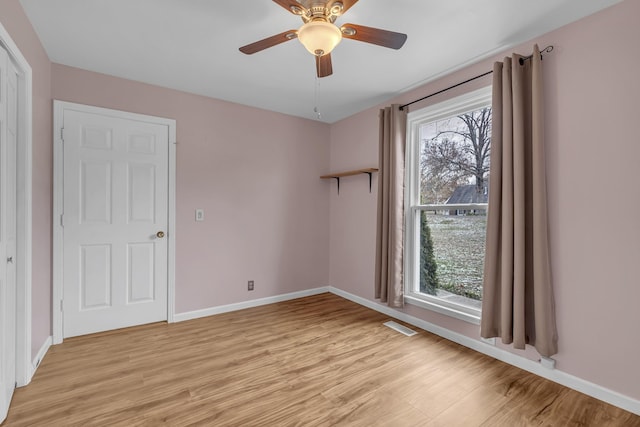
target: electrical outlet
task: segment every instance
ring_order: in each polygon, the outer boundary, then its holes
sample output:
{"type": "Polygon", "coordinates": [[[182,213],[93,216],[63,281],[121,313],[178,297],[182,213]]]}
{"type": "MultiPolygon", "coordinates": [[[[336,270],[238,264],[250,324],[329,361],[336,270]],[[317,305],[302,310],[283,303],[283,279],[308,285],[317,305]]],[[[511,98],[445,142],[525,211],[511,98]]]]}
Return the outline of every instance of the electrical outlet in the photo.
{"type": "Polygon", "coordinates": [[[254,289],[254,282],[255,281],[251,280],[249,281],[248,282],[248,291],[253,291],[254,289]]]}
{"type": "Polygon", "coordinates": [[[204,221],[204,209],[196,209],[195,212],[195,220],[198,221],[204,221]]]}

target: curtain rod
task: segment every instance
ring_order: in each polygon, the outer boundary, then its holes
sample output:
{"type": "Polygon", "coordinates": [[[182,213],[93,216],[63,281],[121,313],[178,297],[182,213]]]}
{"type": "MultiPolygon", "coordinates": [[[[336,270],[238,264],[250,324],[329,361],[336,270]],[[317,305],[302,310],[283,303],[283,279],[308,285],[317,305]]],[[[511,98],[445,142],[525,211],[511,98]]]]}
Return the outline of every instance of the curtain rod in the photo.
{"type": "MultiPolygon", "coordinates": [[[[484,73],[468,79],[462,82],[453,85],[446,88],[430,94],[426,96],[408,103],[400,106],[400,110],[403,110],[404,108],[429,98],[460,86],[470,82],[486,76],[493,73],[493,69],[484,73]]],[[[551,45],[544,48],[540,53],[541,59],[544,53],[548,53],[552,52],[554,48],[553,45],[551,45]]],[[[528,55],[530,56],[520,58],[519,61],[520,65],[524,65],[524,61],[531,59],[534,55],[528,55]]]]}

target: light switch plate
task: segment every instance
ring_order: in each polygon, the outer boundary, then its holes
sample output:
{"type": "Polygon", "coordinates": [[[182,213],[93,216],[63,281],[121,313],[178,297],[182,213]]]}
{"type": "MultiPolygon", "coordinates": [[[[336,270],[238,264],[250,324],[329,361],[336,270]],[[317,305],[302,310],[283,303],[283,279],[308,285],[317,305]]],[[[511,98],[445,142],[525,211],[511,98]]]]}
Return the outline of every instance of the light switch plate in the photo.
{"type": "Polygon", "coordinates": [[[195,212],[195,220],[198,221],[204,221],[204,209],[196,209],[195,212]]]}

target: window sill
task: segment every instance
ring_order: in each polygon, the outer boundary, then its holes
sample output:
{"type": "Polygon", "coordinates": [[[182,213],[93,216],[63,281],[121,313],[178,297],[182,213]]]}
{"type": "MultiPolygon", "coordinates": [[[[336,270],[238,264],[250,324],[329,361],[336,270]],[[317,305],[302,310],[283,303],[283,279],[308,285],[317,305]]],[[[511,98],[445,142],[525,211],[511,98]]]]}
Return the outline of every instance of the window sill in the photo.
{"type": "Polygon", "coordinates": [[[472,314],[436,303],[414,295],[405,295],[404,299],[405,303],[426,309],[470,323],[477,325],[480,325],[480,315],[472,314]]]}

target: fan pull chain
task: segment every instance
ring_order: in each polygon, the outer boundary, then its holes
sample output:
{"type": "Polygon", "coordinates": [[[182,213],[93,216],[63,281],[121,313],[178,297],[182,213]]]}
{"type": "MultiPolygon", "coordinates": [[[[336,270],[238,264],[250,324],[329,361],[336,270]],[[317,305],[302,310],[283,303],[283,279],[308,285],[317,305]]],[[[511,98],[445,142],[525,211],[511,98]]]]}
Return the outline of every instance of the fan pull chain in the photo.
{"type": "Polygon", "coordinates": [[[320,84],[319,79],[316,75],[314,87],[314,108],[313,110],[316,115],[318,120],[321,120],[321,112],[319,111],[318,102],[319,95],[318,94],[318,89],[320,84]]]}

